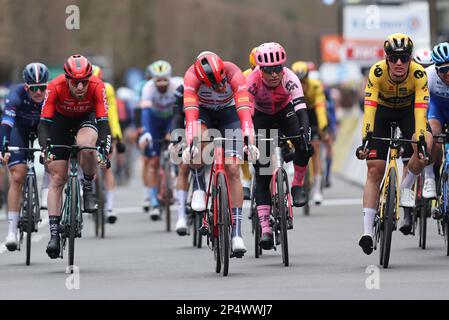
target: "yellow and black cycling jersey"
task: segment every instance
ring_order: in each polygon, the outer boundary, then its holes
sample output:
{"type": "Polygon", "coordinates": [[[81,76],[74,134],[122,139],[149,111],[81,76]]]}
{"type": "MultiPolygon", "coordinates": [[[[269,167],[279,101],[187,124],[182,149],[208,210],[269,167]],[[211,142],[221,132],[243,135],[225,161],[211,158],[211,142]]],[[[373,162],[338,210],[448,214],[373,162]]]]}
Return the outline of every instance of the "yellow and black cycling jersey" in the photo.
{"type": "Polygon", "coordinates": [[[119,121],[118,110],[115,94],[115,91],[113,87],[110,83],[105,82],[106,96],[108,107],[108,120],[112,136],[114,139],[117,138],[121,140],[122,138],[122,133],[119,121]]]}
{"type": "Polygon", "coordinates": [[[427,118],[427,110],[429,98],[429,94],[427,84],[427,76],[424,68],[420,65],[412,61],[410,64],[407,76],[405,80],[401,82],[396,82],[392,80],[389,74],[388,64],[385,60],[381,60],[371,67],[365,90],[364,111],[364,115],[362,131],[362,136],[365,137],[367,133],[374,131],[374,123],[378,104],[392,109],[404,108],[414,106],[415,129],[416,136],[425,135],[427,118]]]}
{"type": "Polygon", "coordinates": [[[246,78],[253,70],[254,69],[249,68],[244,71],[243,72],[244,77],[246,78]]]}
{"type": "Polygon", "coordinates": [[[313,109],[316,115],[318,128],[320,132],[328,126],[328,121],[326,105],[326,98],[324,92],[324,88],[320,80],[308,78],[304,80],[306,84],[303,89],[305,89],[304,95],[308,109],[313,109]]]}

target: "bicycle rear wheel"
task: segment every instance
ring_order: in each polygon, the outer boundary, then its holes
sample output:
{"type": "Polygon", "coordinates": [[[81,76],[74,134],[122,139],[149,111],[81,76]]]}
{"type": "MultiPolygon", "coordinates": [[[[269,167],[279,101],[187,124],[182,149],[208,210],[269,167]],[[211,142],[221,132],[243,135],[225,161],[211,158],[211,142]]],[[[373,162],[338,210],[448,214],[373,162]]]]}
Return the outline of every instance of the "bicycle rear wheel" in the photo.
{"type": "Polygon", "coordinates": [[[218,212],[218,227],[219,236],[218,234],[220,253],[220,258],[223,264],[223,268],[222,272],[223,276],[227,276],[229,268],[230,246],[230,213],[228,201],[228,195],[226,181],[225,177],[222,173],[218,173],[217,183],[217,188],[218,202],[217,206],[218,212]]]}
{"type": "Polygon", "coordinates": [[[34,231],[33,206],[33,198],[34,186],[32,177],[28,176],[26,179],[25,192],[26,198],[24,199],[26,203],[26,217],[27,221],[26,226],[27,237],[26,246],[26,265],[30,265],[31,248],[31,244],[32,232],[34,231]]]}
{"type": "Polygon", "coordinates": [[[276,177],[277,195],[276,200],[277,202],[276,207],[278,211],[276,218],[277,222],[280,226],[280,230],[282,253],[282,257],[284,266],[288,266],[289,264],[288,246],[287,227],[287,217],[286,198],[287,196],[284,191],[288,188],[288,184],[285,172],[282,169],[277,171],[276,177]]]}
{"type": "Polygon", "coordinates": [[[381,259],[380,263],[384,268],[388,268],[390,256],[392,236],[394,220],[396,217],[396,171],[392,168],[389,174],[389,181],[388,185],[386,189],[383,217],[383,229],[381,233],[381,259]]]}
{"type": "Polygon", "coordinates": [[[77,183],[78,183],[77,177],[70,177],[70,208],[69,215],[70,213],[69,222],[69,268],[73,274],[74,259],[75,247],[76,229],[77,225],[78,205],[78,201],[77,194],[79,190],[77,183]]]}

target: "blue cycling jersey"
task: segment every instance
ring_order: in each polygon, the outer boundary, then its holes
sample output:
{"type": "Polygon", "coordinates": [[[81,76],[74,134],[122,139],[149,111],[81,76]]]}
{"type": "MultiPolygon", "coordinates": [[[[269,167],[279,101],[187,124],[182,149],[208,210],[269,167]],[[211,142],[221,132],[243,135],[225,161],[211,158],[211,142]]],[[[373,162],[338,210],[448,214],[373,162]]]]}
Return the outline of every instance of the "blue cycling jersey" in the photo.
{"type": "Polygon", "coordinates": [[[0,135],[1,149],[5,139],[10,140],[11,129],[15,127],[20,130],[31,131],[36,131],[39,123],[41,111],[42,103],[35,103],[27,93],[24,87],[24,83],[20,83],[12,87],[6,99],[5,106],[5,110],[2,117],[0,135]]]}
{"type": "Polygon", "coordinates": [[[429,105],[428,112],[428,119],[434,119],[438,120],[442,124],[449,123],[449,87],[441,79],[438,75],[435,69],[435,66],[432,65],[425,69],[428,76],[428,87],[430,95],[429,105]]]}

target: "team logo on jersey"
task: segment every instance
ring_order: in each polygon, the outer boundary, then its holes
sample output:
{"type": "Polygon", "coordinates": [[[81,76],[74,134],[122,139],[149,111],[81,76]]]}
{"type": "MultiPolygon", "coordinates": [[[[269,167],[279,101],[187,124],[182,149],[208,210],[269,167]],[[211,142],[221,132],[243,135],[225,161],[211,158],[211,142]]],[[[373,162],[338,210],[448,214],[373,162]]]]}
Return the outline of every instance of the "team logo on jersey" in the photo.
{"type": "Polygon", "coordinates": [[[382,76],[383,72],[382,67],[381,69],[380,65],[376,65],[376,67],[374,71],[374,75],[379,78],[380,77],[382,76]]]}
{"type": "Polygon", "coordinates": [[[248,92],[255,96],[256,95],[257,95],[256,83],[253,83],[249,89],[248,87],[248,92]]]}
{"type": "Polygon", "coordinates": [[[394,91],[394,87],[392,86],[390,86],[389,89],[389,91],[394,91]]]}
{"type": "Polygon", "coordinates": [[[237,102],[240,103],[248,103],[250,102],[248,97],[240,97],[237,102]]]}
{"type": "Polygon", "coordinates": [[[406,94],[407,92],[407,88],[403,87],[401,88],[399,88],[399,93],[401,93],[406,94]]]}
{"type": "Polygon", "coordinates": [[[425,72],[424,72],[421,70],[416,70],[414,73],[415,78],[419,79],[424,77],[425,76],[425,72]]]}
{"type": "Polygon", "coordinates": [[[291,80],[289,80],[286,84],[286,86],[285,86],[288,91],[293,91],[293,90],[298,88],[298,85],[291,80]]]}

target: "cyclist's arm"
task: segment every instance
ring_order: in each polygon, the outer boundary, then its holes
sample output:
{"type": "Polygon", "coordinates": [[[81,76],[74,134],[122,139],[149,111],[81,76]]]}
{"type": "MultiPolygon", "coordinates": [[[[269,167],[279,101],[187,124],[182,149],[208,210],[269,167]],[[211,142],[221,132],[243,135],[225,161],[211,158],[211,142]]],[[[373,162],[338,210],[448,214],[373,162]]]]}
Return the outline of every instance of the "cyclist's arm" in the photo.
{"type": "Polygon", "coordinates": [[[378,67],[375,64],[371,69],[369,75],[367,83],[365,89],[364,112],[363,120],[362,133],[362,138],[366,137],[367,132],[374,132],[374,122],[377,109],[379,90],[379,77],[374,74],[374,70],[378,67]]]}
{"type": "Polygon", "coordinates": [[[106,142],[106,152],[109,153],[111,152],[111,146],[112,142],[111,133],[108,120],[108,105],[106,97],[106,91],[104,83],[101,81],[96,85],[95,92],[95,113],[97,122],[98,134],[98,140],[106,142]]]}
{"type": "Polygon", "coordinates": [[[47,87],[46,94],[42,107],[40,121],[38,127],[38,137],[39,143],[41,147],[45,147],[47,139],[50,138],[50,131],[55,113],[56,109],[56,106],[58,102],[58,96],[57,91],[55,86],[50,82],[47,87]]]}
{"type": "Polygon", "coordinates": [[[316,97],[315,104],[314,108],[317,116],[317,118],[319,130],[321,133],[328,125],[328,121],[326,104],[326,100],[323,86],[320,82],[316,84],[315,93],[316,97]]]}
{"type": "Polygon", "coordinates": [[[242,131],[244,136],[249,136],[251,143],[254,143],[254,129],[251,114],[251,104],[249,95],[246,84],[245,79],[241,70],[234,64],[230,62],[226,62],[227,69],[226,71],[229,82],[234,93],[235,106],[240,120],[241,126],[242,131]]]}
{"type": "Polygon", "coordinates": [[[426,131],[427,113],[429,98],[429,94],[427,82],[427,75],[424,69],[420,68],[414,72],[415,84],[416,82],[415,93],[414,113],[415,117],[415,131],[416,139],[418,139],[420,135],[426,136],[426,131]]]}
{"type": "Polygon", "coordinates": [[[197,92],[200,86],[200,81],[195,77],[193,66],[191,66],[187,71],[184,78],[184,101],[183,99],[185,118],[186,122],[185,126],[186,136],[186,141],[189,146],[192,142],[194,137],[198,137],[198,129],[199,107],[199,100],[197,92]]]}
{"type": "Polygon", "coordinates": [[[5,140],[10,140],[10,135],[15,122],[16,112],[16,106],[20,104],[20,99],[15,92],[10,92],[6,99],[6,103],[1,122],[0,133],[0,149],[2,152],[5,140]]]}
{"type": "Polygon", "coordinates": [[[122,138],[122,132],[119,121],[118,112],[117,102],[116,100],[115,91],[112,85],[108,83],[105,83],[108,107],[108,120],[110,128],[112,135],[114,138],[118,138],[120,141],[122,138]]]}
{"type": "Polygon", "coordinates": [[[183,107],[184,87],[182,83],[176,90],[175,94],[175,98],[176,98],[173,110],[173,114],[172,125],[173,130],[179,129],[183,129],[184,127],[184,114],[183,107]]]}
{"type": "MultiPolygon", "coordinates": [[[[297,117],[300,124],[300,127],[304,128],[305,133],[310,133],[310,127],[308,115],[306,102],[303,89],[301,83],[299,79],[290,69],[284,68],[285,75],[283,80],[284,88],[291,93],[291,103],[295,111],[297,117]]],[[[306,142],[310,141],[310,137],[307,135],[308,141],[306,142]]]]}

